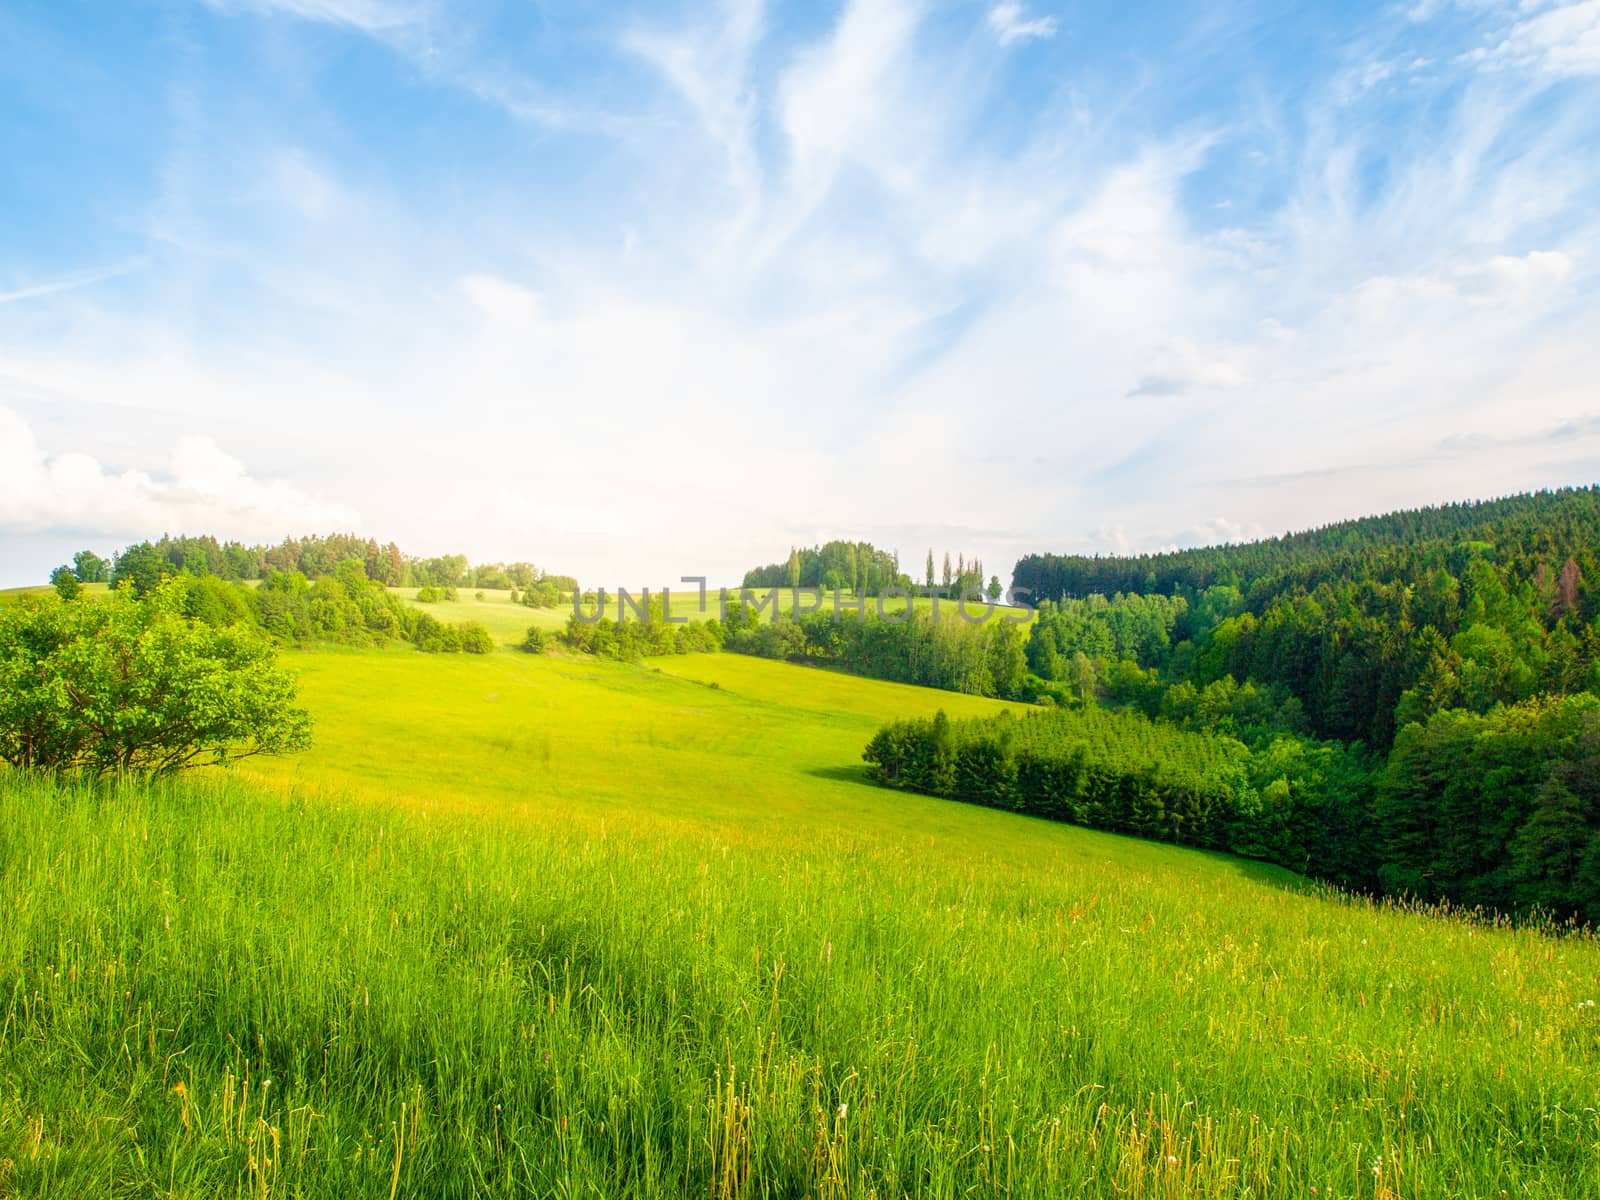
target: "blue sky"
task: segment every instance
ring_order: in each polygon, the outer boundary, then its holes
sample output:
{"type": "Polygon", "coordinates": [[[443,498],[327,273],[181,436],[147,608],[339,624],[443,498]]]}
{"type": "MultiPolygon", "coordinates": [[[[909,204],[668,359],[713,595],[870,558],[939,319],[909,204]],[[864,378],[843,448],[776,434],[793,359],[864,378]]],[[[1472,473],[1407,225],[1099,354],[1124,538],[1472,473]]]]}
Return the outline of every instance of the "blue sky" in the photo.
{"type": "Polygon", "coordinates": [[[744,567],[828,536],[865,536],[918,562],[929,545],[977,554],[1001,573],[1028,550],[1127,551],[1249,537],[1392,508],[1600,478],[1600,0],[1316,5],[1079,5],[1041,1],[642,5],[506,0],[232,0],[116,4],[12,0],[0,9],[0,539],[0,584],[37,582],[73,551],[183,530],[273,542],[287,534],[355,528],[421,552],[532,560],[603,585],[671,583],[685,573],[735,580],[744,567]]]}

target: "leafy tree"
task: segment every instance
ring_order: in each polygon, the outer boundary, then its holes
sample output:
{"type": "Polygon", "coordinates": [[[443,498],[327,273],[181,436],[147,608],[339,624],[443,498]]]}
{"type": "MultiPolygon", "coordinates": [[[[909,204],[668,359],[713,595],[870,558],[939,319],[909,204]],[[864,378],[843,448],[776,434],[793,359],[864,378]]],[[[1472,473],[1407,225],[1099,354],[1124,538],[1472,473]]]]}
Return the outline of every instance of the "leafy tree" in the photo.
{"type": "Polygon", "coordinates": [[[177,570],[159,550],[147,541],[129,547],[116,558],[113,569],[113,584],[117,587],[130,586],[137,597],[144,597],[164,579],[177,574],[177,570]]]}
{"type": "Polygon", "coordinates": [[[74,574],[81,583],[99,583],[107,581],[108,563],[102,558],[90,550],[82,550],[74,554],[73,561],[74,574]]]}
{"type": "Polygon", "coordinates": [[[82,591],[82,585],[74,572],[70,567],[64,565],[57,568],[51,573],[50,581],[60,598],[65,601],[76,599],[82,591]]]}
{"type": "Polygon", "coordinates": [[[0,758],[18,767],[99,775],[114,772],[158,775],[257,755],[288,753],[310,745],[310,714],[295,704],[295,677],[276,663],[274,647],[250,626],[212,627],[184,616],[182,584],[155,585],[142,599],[121,588],[103,603],[64,604],[54,600],[0,609],[0,758]]]}
{"type": "Polygon", "coordinates": [[[987,593],[989,597],[992,601],[998,601],[1003,594],[1003,590],[997,575],[992,575],[988,584],[987,593]]]}

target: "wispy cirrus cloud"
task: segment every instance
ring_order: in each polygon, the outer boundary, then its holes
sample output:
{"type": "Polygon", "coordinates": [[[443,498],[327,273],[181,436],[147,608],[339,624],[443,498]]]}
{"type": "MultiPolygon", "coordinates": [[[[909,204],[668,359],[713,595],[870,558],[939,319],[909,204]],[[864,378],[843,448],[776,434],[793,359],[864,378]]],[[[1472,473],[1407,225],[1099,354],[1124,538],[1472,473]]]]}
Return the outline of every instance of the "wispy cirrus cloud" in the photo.
{"type": "Polygon", "coordinates": [[[987,23],[990,30],[1003,46],[1034,39],[1046,39],[1054,37],[1057,31],[1057,20],[1054,16],[1026,17],[1023,5],[1017,0],[1003,0],[990,7],[987,16],[987,23]]]}
{"type": "Polygon", "coordinates": [[[73,272],[45,279],[25,283],[0,291],[0,305],[38,299],[85,288],[135,272],[145,265],[145,260],[141,258],[125,262],[73,272]]]}
{"type": "MultiPolygon", "coordinates": [[[[154,229],[144,268],[115,289],[31,289],[72,275],[60,262],[0,256],[0,278],[17,281],[0,334],[5,393],[38,431],[27,476],[49,495],[56,462],[84,452],[93,414],[130,413],[118,450],[95,461],[140,464],[151,486],[120,482],[131,469],[101,467],[94,488],[153,522],[227,514],[357,509],[377,531],[419,548],[548,561],[587,575],[740,574],[802,528],[905,540],[958,529],[990,563],[1040,548],[1148,548],[1308,524],[1384,507],[1569,480],[1600,453],[1596,298],[1600,291],[1600,108],[1590,76],[1553,68],[1543,52],[1466,57],[1492,37],[1554,10],[1327,13],[1326,57],[1267,64],[1237,56],[1250,28],[1197,20],[1123,46],[1107,31],[1062,37],[1040,7],[976,5],[963,22],[916,0],[848,0],[835,14],[731,0],[712,13],[648,14],[574,25],[555,10],[484,4],[449,25],[419,6],[279,2],[270,57],[256,45],[265,6],[219,3],[218,37],[238,31],[225,81],[192,64],[174,72],[171,123],[149,149],[187,164],[149,222],[137,219],[148,193],[122,180],[120,222],[154,229]],[[179,488],[170,435],[142,434],[137,414],[152,414],[245,460],[228,486],[179,488]],[[330,39],[371,39],[399,53],[327,59],[330,39]],[[296,463],[290,498],[260,480],[296,463]],[[1558,442],[1517,437],[1525,428],[1572,430],[1558,442]],[[261,52],[260,76],[235,78],[261,52]]],[[[117,503],[41,510],[110,521],[117,503]]]]}
{"type": "Polygon", "coordinates": [[[224,12],[246,12],[264,15],[279,15],[346,26],[368,33],[388,33],[420,22],[430,14],[429,0],[203,0],[209,7],[224,12]]]}

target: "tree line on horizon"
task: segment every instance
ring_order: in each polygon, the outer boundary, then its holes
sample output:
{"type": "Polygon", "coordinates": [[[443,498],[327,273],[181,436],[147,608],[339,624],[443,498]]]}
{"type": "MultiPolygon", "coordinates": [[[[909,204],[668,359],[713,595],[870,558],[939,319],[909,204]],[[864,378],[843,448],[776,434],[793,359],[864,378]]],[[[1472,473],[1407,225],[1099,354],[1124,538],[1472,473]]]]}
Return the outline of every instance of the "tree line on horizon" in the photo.
{"type": "Polygon", "coordinates": [[[471,564],[465,555],[454,554],[430,557],[407,556],[395,543],[349,534],[331,534],[323,536],[290,537],[275,545],[250,545],[236,541],[223,541],[209,535],[162,536],[159,540],[137,542],[106,558],[88,549],[76,553],[71,564],[56,568],[50,580],[59,590],[70,591],[70,583],[127,583],[147,589],[159,579],[182,575],[240,582],[265,580],[274,573],[299,574],[311,581],[334,574],[345,562],[358,561],[367,580],[388,587],[514,589],[524,592],[548,588],[560,594],[577,591],[578,583],[572,576],[552,574],[530,562],[471,564]]]}
{"type": "Polygon", "coordinates": [[[959,553],[953,563],[948,549],[943,554],[942,569],[936,573],[934,550],[929,548],[922,576],[916,579],[902,569],[897,551],[885,551],[866,541],[833,540],[813,547],[792,546],[787,560],[750,569],[743,577],[744,588],[794,588],[846,592],[861,596],[882,596],[893,590],[911,594],[937,595],[951,599],[977,590],[996,600],[1002,593],[997,576],[985,583],[982,560],[959,553]]]}

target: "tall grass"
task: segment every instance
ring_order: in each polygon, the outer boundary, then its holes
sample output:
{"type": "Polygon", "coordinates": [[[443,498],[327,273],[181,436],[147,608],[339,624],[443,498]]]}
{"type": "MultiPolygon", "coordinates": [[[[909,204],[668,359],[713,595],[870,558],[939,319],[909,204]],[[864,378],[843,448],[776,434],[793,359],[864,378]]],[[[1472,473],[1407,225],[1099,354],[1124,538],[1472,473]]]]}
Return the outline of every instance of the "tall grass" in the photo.
{"type": "MultiPolygon", "coordinates": [[[[669,827],[620,833],[597,818],[434,813],[260,790],[227,778],[98,791],[0,775],[0,1017],[0,1196],[331,1196],[1592,1196],[1600,1193],[1600,946],[1301,895],[1192,856],[1190,871],[1086,852],[1013,857],[974,837],[959,846],[887,830],[863,837],[816,820],[747,835],[669,827]]],[[[1000,814],[974,813],[1001,829],[1027,824],[1000,814]]]]}

